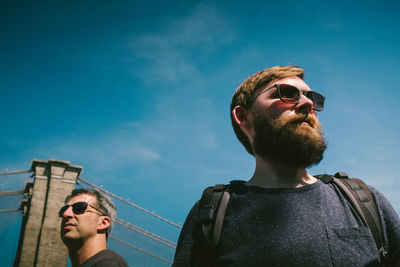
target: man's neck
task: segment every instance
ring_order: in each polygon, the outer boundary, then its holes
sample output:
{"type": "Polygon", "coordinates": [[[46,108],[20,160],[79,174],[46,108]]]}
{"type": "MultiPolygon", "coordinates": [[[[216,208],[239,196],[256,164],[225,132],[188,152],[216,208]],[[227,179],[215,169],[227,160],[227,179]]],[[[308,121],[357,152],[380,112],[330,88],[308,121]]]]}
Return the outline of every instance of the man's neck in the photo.
{"type": "Polygon", "coordinates": [[[87,240],[79,245],[77,244],[70,244],[69,251],[69,256],[71,261],[72,267],[78,267],[88,259],[101,251],[106,249],[106,241],[105,237],[101,236],[97,236],[89,240],[87,240]]]}
{"type": "Polygon", "coordinates": [[[256,157],[256,168],[252,178],[248,182],[249,185],[255,185],[260,187],[269,188],[292,188],[301,187],[306,185],[311,184],[317,181],[317,179],[308,173],[304,167],[290,167],[283,163],[273,162],[267,161],[257,156],[256,157]]]}

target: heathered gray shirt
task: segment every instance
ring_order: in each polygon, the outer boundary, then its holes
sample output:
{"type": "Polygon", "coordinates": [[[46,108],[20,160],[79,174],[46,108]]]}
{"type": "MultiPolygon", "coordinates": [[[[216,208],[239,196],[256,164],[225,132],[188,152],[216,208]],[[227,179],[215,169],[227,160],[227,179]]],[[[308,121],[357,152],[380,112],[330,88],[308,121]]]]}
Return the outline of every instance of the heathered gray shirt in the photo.
{"type": "MultiPolygon", "coordinates": [[[[299,188],[279,189],[265,189],[253,186],[245,186],[245,191],[238,193],[233,193],[228,205],[222,231],[220,244],[217,251],[217,258],[215,266],[349,266],[379,266],[379,256],[371,233],[354,214],[349,204],[335,186],[331,184],[325,184],[319,180],[313,184],[299,188]]],[[[389,261],[394,262],[400,259],[400,224],[399,217],[384,196],[371,187],[379,209],[388,247],[389,261]]],[[[193,226],[198,216],[198,203],[196,203],[187,218],[180,236],[173,266],[189,266],[190,251],[193,244],[192,235],[193,226]]]]}

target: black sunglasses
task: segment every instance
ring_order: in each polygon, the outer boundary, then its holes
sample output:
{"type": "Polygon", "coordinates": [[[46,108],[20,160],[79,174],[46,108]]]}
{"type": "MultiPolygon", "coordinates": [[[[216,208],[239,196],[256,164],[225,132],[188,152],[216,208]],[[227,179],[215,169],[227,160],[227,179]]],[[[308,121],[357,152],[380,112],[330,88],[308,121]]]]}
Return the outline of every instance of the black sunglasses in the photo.
{"type": "Polygon", "coordinates": [[[325,97],[318,93],[314,91],[307,91],[301,90],[294,86],[286,84],[276,84],[266,89],[256,96],[257,97],[262,94],[274,88],[277,88],[280,100],[286,103],[288,103],[297,104],[299,101],[302,93],[313,102],[313,109],[317,111],[322,111],[324,107],[324,105],[325,97]]]}
{"type": "Polygon", "coordinates": [[[104,214],[97,208],[93,206],[86,202],[77,202],[71,205],[66,205],[62,207],[59,211],[59,216],[60,218],[63,217],[64,212],[71,206],[74,213],[77,214],[83,214],[86,210],[88,206],[89,206],[96,210],[100,212],[100,216],[104,214]]]}

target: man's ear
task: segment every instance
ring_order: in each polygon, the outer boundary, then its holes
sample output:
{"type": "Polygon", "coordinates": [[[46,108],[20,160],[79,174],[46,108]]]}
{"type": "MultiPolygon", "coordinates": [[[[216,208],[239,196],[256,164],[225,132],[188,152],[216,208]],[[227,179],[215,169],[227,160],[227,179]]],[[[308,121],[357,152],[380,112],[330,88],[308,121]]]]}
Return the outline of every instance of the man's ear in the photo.
{"type": "Polygon", "coordinates": [[[250,118],[251,112],[243,107],[239,105],[236,105],[232,111],[232,114],[233,118],[235,121],[243,131],[247,131],[244,129],[251,129],[252,127],[252,123],[251,125],[250,118]]]}
{"type": "Polygon", "coordinates": [[[243,107],[244,106],[236,105],[232,111],[232,114],[233,118],[242,131],[247,137],[250,143],[254,142],[253,141],[254,130],[253,127],[253,116],[251,110],[248,110],[243,107]]]}
{"type": "Polygon", "coordinates": [[[100,216],[99,218],[99,222],[97,228],[98,231],[103,231],[109,227],[110,225],[110,218],[107,216],[100,216]]]}

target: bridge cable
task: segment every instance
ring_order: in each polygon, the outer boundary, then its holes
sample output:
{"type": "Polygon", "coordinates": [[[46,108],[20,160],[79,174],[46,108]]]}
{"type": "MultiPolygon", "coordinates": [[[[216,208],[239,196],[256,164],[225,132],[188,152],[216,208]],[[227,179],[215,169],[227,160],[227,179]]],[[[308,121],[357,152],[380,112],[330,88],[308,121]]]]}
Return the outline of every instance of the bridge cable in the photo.
{"type": "Polygon", "coordinates": [[[90,182],[79,177],[77,179],[109,195],[123,202],[140,210],[146,213],[172,225],[180,229],[182,229],[182,226],[179,225],[154,213],[147,210],[133,203],[106,190],[101,187],[97,186],[90,182]]]}
{"type": "Polygon", "coordinates": [[[0,191],[0,197],[4,196],[15,195],[22,194],[26,191],[24,190],[16,190],[12,191],[0,191]]]}
{"type": "Polygon", "coordinates": [[[158,242],[174,249],[176,249],[176,245],[175,243],[155,234],[148,231],[144,229],[130,223],[119,218],[116,218],[116,222],[125,227],[131,230],[138,232],[138,233],[147,237],[158,242]]]}
{"type": "Polygon", "coordinates": [[[8,209],[0,210],[0,213],[14,212],[19,211],[21,210],[18,208],[16,209],[8,209]]]}
{"type": "Polygon", "coordinates": [[[109,238],[114,239],[116,241],[133,248],[143,253],[151,256],[157,259],[165,262],[169,264],[172,264],[172,262],[168,261],[168,260],[154,254],[129,243],[119,239],[111,235],[109,235],[109,238]]]}
{"type": "Polygon", "coordinates": [[[0,175],[4,175],[15,174],[24,173],[33,172],[30,170],[22,170],[20,171],[10,171],[0,172],[0,175]]]}

